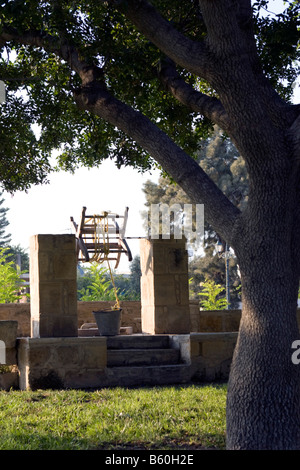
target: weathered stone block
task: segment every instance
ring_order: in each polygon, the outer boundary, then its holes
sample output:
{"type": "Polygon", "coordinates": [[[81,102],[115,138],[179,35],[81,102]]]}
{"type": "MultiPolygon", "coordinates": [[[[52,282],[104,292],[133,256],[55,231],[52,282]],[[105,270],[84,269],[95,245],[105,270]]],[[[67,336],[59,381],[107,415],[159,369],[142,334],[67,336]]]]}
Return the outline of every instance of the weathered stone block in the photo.
{"type": "Polygon", "coordinates": [[[77,288],[76,247],[74,235],[34,235],[30,241],[30,279],[31,301],[31,337],[56,337],[77,336],[78,325],[77,308],[77,288]]]}
{"type": "Polygon", "coordinates": [[[192,359],[193,357],[202,356],[202,343],[199,342],[195,340],[193,341],[191,341],[191,355],[192,359]]]}
{"type": "Polygon", "coordinates": [[[14,389],[18,389],[19,383],[19,377],[17,369],[16,371],[12,371],[4,373],[0,373],[0,390],[4,390],[8,391],[13,388],[14,389]]]}
{"type": "Polygon", "coordinates": [[[224,380],[228,379],[232,358],[237,339],[238,333],[228,332],[222,332],[218,333],[194,333],[190,335],[191,345],[191,359],[193,371],[193,380],[224,380]]]}
{"type": "Polygon", "coordinates": [[[213,315],[209,312],[202,312],[201,310],[200,315],[200,327],[199,331],[204,332],[219,332],[223,331],[223,322],[222,317],[219,312],[213,312],[213,315]]]}
{"type": "Polygon", "coordinates": [[[3,320],[5,321],[0,321],[0,340],[4,341],[5,344],[7,348],[16,348],[17,330],[18,325],[17,321],[7,320],[3,320]]]}
{"type": "Polygon", "coordinates": [[[142,331],[146,333],[155,334],[182,334],[189,333],[190,329],[190,317],[188,275],[187,253],[185,246],[185,239],[181,240],[172,238],[170,239],[147,240],[145,239],[141,240],[140,248],[141,270],[142,274],[141,283],[141,305],[142,331]]]}
{"type": "Polygon", "coordinates": [[[241,317],[241,310],[215,310],[213,311],[200,311],[199,318],[199,327],[198,331],[205,332],[218,332],[225,331],[229,332],[234,331],[238,331],[241,317]]]}
{"type": "Polygon", "coordinates": [[[78,337],[76,338],[22,338],[18,340],[18,364],[20,372],[20,390],[43,388],[73,388],[101,386],[101,378],[105,372],[107,362],[106,337],[78,337]]]}
{"type": "Polygon", "coordinates": [[[216,360],[218,361],[221,358],[228,357],[232,357],[234,346],[232,343],[223,339],[218,341],[208,341],[203,343],[202,356],[205,357],[210,358],[211,361],[216,360]]]}
{"type": "Polygon", "coordinates": [[[16,349],[17,331],[18,325],[17,321],[12,321],[8,320],[6,321],[0,321],[0,363],[10,365],[15,365],[17,362],[16,349]]]}

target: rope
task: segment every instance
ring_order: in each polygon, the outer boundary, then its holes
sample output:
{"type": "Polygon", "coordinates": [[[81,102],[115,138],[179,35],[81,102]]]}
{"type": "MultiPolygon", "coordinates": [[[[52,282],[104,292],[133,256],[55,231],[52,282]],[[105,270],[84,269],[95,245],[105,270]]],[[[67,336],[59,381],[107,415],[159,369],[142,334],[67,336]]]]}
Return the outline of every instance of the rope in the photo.
{"type": "Polygon", "coordinates": [[[117,289],[114,280],[111,268],[108,257],[109,253],[109,244],[108,221],[108,212],[104,212],[102,216],[94,215],[93,219],[94,223],[94,234],[95,252],[91,260],[100,264],[106,261],[108,266],[109,272],[115,295],[116,300],[116,304],[114,305],[114,309],[120,309],[120,304],[117,293],[117,289]],[[100,250],[101,241],[103,242],[103,246],[100,250]]]}

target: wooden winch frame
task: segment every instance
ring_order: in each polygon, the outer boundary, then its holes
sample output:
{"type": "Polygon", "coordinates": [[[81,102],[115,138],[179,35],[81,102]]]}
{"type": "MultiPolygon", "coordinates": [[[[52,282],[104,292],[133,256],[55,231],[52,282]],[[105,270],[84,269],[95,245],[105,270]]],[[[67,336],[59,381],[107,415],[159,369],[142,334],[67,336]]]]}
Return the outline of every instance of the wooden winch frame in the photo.
{"type": "Polygon", "coordinates": [[[100,261],[115,261],[115,269],[118,267],[122,253],[126,254],[129,261],[132,261],[132,255],[125,238],[125,233],[128,216],[128,206],[126,208],[123,216],[109,212],[104,212],[99,215],[86,215],[86,207],[83,207],[79,223],[78,225],[71,216],[71,221],[76,231],[76,241],[77,257],[78,261],[87,262],[100,261]],[[120,226],[116,219],[120,219],[124,222],[120,226]]]}

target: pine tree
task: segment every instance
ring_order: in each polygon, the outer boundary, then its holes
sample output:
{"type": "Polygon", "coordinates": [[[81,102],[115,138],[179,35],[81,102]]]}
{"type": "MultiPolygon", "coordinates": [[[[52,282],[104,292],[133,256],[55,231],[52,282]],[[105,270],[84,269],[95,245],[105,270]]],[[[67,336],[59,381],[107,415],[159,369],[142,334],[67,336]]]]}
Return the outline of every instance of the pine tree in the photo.
{"type": "MultiPolygon", "coordinates": [[[[235,205],[241,208],[246,207],[248,196],[248,188],[247,171],[244,162],[233,144],[223,134],[220,128],[215,126],[212,136],[201,144],[201,148],[196,159],[200,165],[210,177],[235,205]]],[[[190,258],[189,268],[191,280],[190,289],[196,299],[202,289],[200,285],[207,279],[225,285],[225,269],[224,260],[218,257],[215,248],[218,241],[223,242],[209,224],[205,222],[205,233],[203,246],[204,254],[190,258]]],[[[167,203],[170,207],[174,204],[187,204],[192,202],[181,188],[166,177],[161,176],[157,184],[147,180],[143,188],[146,198],[145,206],[150,209],[151,204],[167,203]]],[[[239,294],[237,290],[240,284],[235,258],[231,258],[229,262],[229,271],[231,294],[231,308],[236,307],[239,300],[239,294]]],[[[146,212],[144,212],[145,226],[149,223],[146,212]]],[[[193,245],[195,252],[198,246],[193,245]]]]}
{"type": "MultiPolygon", "coordinates": [[[[230,140],[226,138],[219,127],[215,126],[214,131],[211,137],[201,143],[201,149],[197,156],[197,161],[207,174],[237,207],[244,209],[248,199],[248,186],[247,171],[243,160],[230,140]]],[[[146,201],[145,206],[150,208],[151,204],[167,203],[171,206],[173,204],[181,204],[182,206],[192,202],[183,190],[166,176],[160,176],[158,184],[148,181],[144,184],[143,191],[146,197],[146,201]]],[[[216,234],[207,223],[205,226],[205,244],[217,242],[218,238],[216,234]]],[[[145,227],[148,223],[146,213],[144,211],[145,227]]]]}
{"type": "Polygon", "coordinates": [[[131,294],[133,298],[137,300],[140,299],[140,293],[141,295],[140,286],[141,275],[140,260],[140,256],[136,255],[138,256],[135,256],[131,264],[130,265],[130,284],[131,294]]]}
{"type": "Polygon", "coordinates": [[[1,197],[3,196],[3,192],[4,191],[0,192],[0,247],[7,246],[11,241],[11,234],[6,234],[6,228],[9,224],[8,219],[7,221],[6,215],[9,209],[7,208],[1,207],[5,200],[1,197]]]}

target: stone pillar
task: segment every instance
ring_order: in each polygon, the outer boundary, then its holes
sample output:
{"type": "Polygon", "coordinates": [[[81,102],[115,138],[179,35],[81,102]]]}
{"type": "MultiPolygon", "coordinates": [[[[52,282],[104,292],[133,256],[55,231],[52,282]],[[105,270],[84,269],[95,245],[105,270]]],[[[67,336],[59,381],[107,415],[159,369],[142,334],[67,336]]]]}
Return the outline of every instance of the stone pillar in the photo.
{"type": "Polygon", "coordinates": [[[190,333],[189,285],[188,282],[188,257],[185,245],[185,239],[164,239],[163,238],[150,240],[146,239],[141,239],[140,249],[141,269],[142,273],[141,282],[141,307],[142,329],[142,333],[159,334],[185,334],[190,333]]]}
{"type": "Polygon", "coordinates": [[[31,337],[61,337],[78,336],[77,303],[77,263],[75,237],[74,235],[36,235],[30,238],[30,294],[31,316],[31,337]]]}

